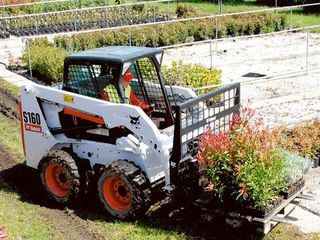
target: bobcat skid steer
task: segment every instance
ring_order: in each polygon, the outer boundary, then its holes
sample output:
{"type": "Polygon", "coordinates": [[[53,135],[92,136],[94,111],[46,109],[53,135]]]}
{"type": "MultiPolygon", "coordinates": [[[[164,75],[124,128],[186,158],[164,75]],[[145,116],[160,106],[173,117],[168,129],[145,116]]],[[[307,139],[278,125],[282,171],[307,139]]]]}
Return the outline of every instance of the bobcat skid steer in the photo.
{"type": "Polygon", "coordinates": [[[122,219],[135,218],[146,211],[150,205],[152,195],[159,193],[175,194],[177,189],[193,189],[199,186],[199,171],[195,157],[198,149],[199,138],[206,128],[210,127],[213,131],[224,131],[228,127],[233,114],[239,112],[240,87],[238,83],[225,86],[216,90],[199,96],[193,90],[183,87],[166,85],[160,70],[163,53],[160,49],[141,47],[117,47],[101,48],[85,51],[66,57],[64,64],[64,84],[54,87],[48,87],[36,84],[21,86],[21,123],[24,149],[27,166],[38,169],[43,186],[49,198],[61,204],[66,204],[75,199],[89,186],[95,186],[100,199],[104,207],[112,216],[122,219]],[[129,85],[137,98],[153,108],[147,114],[139,107],[129,104],[121,84],[124,75],[129,68],[134,78],[129,85]],[[121,100],[120,104],[102,100],[100,95],[108,84],[114,84],[121,100]]]}

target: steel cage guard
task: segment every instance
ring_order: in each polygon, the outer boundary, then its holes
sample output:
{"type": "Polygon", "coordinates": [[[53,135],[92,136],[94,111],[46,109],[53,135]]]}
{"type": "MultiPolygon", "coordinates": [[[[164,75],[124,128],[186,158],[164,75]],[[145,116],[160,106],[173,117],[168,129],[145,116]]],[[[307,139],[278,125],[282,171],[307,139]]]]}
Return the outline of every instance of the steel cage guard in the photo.
{"type": "Polygon", "coordinates": [[[226,131],[229,127],[229,123],[231,122],[233,114],[239,114],[240,104],[240,83],[232,83],[224,86],[218,89],[178,105],[174,107],[175,117],[175,127],[172,154],[170,160],[170,180],[173,185],[178,186],[183,163],[184,163],[188,160],[194,160],[196,152],[197,154],[199,138],[208,127],[213,131],[226,131]]]}

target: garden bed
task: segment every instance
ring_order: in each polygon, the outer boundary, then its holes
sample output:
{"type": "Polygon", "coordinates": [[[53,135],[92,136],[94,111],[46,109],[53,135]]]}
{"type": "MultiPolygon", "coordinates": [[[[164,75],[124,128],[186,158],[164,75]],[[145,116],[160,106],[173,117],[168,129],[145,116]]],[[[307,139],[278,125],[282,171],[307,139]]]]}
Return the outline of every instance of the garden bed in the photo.
{"type": "Polygon", "coordinates": [[[89,12],[78,12],[75,14],[71,13],[73,12],[60,14],[58,13],[52,13],[51,15],[37,16],[29,16],[13,18],[1,19],[2,27],[0,38],[7,38],[10,34],[18,37],[49,34],[65,32],[81,31],[82,30],[99,29],[123,26],[128,25],[135,25],[153,22],[163,22],[171,20],[173,16],[163,13],[157,13],[153,14],[150,10],[143,13],[130,12],[130,10],[123,9],[116,14],[107,14],[103,8],[103,11],[93,10],[89,12]]]}

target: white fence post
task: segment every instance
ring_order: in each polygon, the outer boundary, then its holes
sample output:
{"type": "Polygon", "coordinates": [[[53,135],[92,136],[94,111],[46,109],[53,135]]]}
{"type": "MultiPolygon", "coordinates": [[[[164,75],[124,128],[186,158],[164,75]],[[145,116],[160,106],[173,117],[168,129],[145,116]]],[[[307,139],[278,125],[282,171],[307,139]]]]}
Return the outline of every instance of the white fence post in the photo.
{"type": "Polygon", "coordinates": [[[210,41],[210,69],[214,68],[213,67],[213,63],[212,54],[212,41],[210,41]]]}
{"type": "Polygon", "coordinates": [[[306,49],[306,75],[308,74],[309,66],[309,29],[307,29],[307,34],[306,49]]]}
{"type": "Polygon", "coordinates": [[[31,79],[33,78],[32,70],[31,61],[31,55],[29,46],[29,42],[27,38],[26,43],[27,47],[28,59],[29,68],[31,79]]]}

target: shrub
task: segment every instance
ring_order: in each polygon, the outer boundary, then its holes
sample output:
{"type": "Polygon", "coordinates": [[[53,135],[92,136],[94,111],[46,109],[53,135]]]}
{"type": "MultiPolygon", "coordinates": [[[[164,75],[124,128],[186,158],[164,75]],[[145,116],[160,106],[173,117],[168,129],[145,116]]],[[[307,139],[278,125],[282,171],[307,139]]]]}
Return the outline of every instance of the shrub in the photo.
{"type": "Polygon", "coordinates": [[[23,60],[27,65],[31,64],[31,67],[36,76],[40,76],[42,80],[48,83],[59,82],[63,80],[63,67],[64,59],[67,55],[67,51],[59,49],[48,42],[47,40],[41,39],[42,40],[37,40],[29,43],[29,48],[31,60],[31,63],[29,63],[27,50],[24,51],[23,56],[23,60]]]}
{"type": "Polygon", "coordinates": [[[133,10],[140,13],[141,12],[144,10],[145,6],[144,4],[135,4],[137,5],[133,5],[132,8],[133,10]]]}
{"type": "Polygon", "coordinates": [[[304,158],[296,154],[291,153],[286,150],[279,148],[277,150],[278,154],[282,157],[283,161],[284,161],[285,167],[284,171],[286,176],[286,182],[288,186],[291,185],[299,180],[303,178],[304,173],[306,172],[312,167],[313,163],[310,159],[304,158]]]}
{"type": "MultiPolygon", "coordinates": [[[[216,29],[217,27],[215,19],[205,19],[196,21],[180,22],[151,26],[138,27],[130,30],[130,34],[128,29],[108,30],[100,32],[75,34],[72,37],[68,36],[63,37],[59,36],[55,38],[55,45],[69,51],[76,51],[103,46],[116,45],[129,45],[129,37],[131,33],[131,44],[135,46],[144,46],[157,47],[189,42],[193,40],[196,41],[216,38],[216,29]]],[[[261,32],[282,30],[287,27],[286,15],[276,14],[277,15],[261,13],[262,14],[251,14],[244,17],[236,16],[222,17],[218,19],[218,38],[229,36],[235,36],[261,33],[261,32]]]]}
{"type": "Polygon", "coordinates": [[[178,4],[176,9],[176,13],[178,18],[182,18],[193,17],[197,15],[197,12],[195,8],[190,4],[178,4]]]}
{"type": "Polygon", "coordinates": [[[173,61],[171,67],[162,66],[162,72],[166,83],[173,85],[185,86],[187,87],[196,88],[210,85],[214,85],[221,84],[221,71],[216,69],[211,70],[203,67],[199,64],[185,64],[181,61],[173,61]]]}
{"type": "Polygon", "coordinates": [[[292,128],[281,127],[273,131],[274,141],[280,146],[289,151],[297,153],[303,157],[307,158],[314,159],[320,154],[320,122],[319,118],[314,120],[292,128]]]}
{"type": "MultiPolygon", "coordinates": [[[[77,34],[70,36],[57,36],[54,40],[54,46],[63,49],[58,55],[59,50],[50,44],[50,51],[55,53],[54,59],[58,56],[65,56],[67,52],[71,52],[80,51],[93,48],[116,45],[129,45],[131,35],[131,45],[136,46],[141,46],[156,47],[201,40],[206,39],[212,39],[216,37],[216,23],[214,19],[203,19],[205,20],[182,22],[150,26],[139,27],[130,30],[128,29],[108,30],[99,32],[83,33],[77,34]]],[[[286,23],[285,19],[282,15],[262,14],[257,15],[251,14],[245,18],[235,17],[225,17],[219,18],[218,31],[218,38],[230,35],[235,35],[252,34],[284,28],[286,23]]],[[[184,79],[177,76],[172,77],[168,77],[168,82],[197,87],[214,84],[221,83],[215,79],[220,79],[220,72],[200,69],[199,66],[192,66],[196,69],[193,73],[188,69],[185,70],[188,72],[184,79]],[[198,80],[191,80],[190,76],[198,80]],[[202,76],[204,73],[205,77],[202,76]]],[[[41,71],[46,79],[50,79],[54,76],[53,81],[58,81],[57,74],[47,74],[57,72],[60,70],[52,69],[56,66],[61,69],[60,65],[53,64],[47,72],[44,68],[46,65],[42,64],[41,71]]],[[[42,44],[48,45],[47,42],[42,44]]]]}
{"type": "Polygon", "coordinates": [[[219,132],[215,133],[208,128],[200,140],[200,149],[197,155],[198,161],[202,169],[203,175],[212,183],[215,194],[222,200],[230,198],[239,203],[253,205],[259,208],[264,208],[270,203],[285,186],[285,180],[284,163],[272,144],[270,133],[265,129],[260,130],[262,126],[262,119],[253,120],[254,111],[249,108],[242,108],[241,115],[234,116],[228,133],[219,132]]]}

